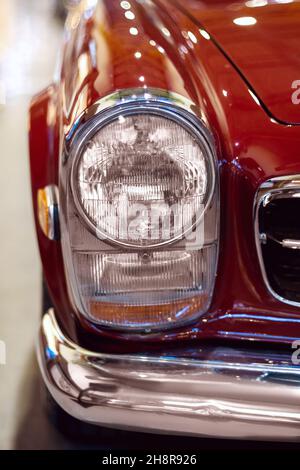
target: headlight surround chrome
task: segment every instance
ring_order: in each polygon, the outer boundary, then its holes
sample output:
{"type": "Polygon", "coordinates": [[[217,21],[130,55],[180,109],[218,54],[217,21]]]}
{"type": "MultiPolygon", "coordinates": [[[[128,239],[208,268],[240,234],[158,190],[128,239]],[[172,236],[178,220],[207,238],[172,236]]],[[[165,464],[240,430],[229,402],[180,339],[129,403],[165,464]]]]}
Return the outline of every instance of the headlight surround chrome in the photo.
{"type": "Polygon", "coordinates": [[[207,129],[195,115],[182,108],[176,104],[157,100],[154,94],[154,99],[149,98],[147,93],[145,99],[145,94],[133,101],[123,102],[98,114],[96,119],[91,120],[84,136],[75,143],[76,149],[72,158],[71,181],[72,192],[77,210],[85,224],[92,233],[110,243],[116,244],[127,248],[148,249],[156,247],[162,247],[168,244],[176,242],[197,226],[210,203],[215,190],[216,173],[214,151],[210,134],[207,129]],[[81,200],[78,179],[79,168],[85,151],[85,144],[90,141],[99,133],[108,126],[112,125],[120,117],[124,118],[142,116],[143,115],[166,119],[183,129],[196,141],[203,152],[207,174],[207,182],[205,194],[200,208],[197,212],[195,219],[190,225],[185,224],[184,230],[170,239],[165,240],[155,243],[140,244],[127,241],[118,240],[93,222],[84,208],[81,200]]]}
{"type": "Polygon", "coordinates": [[[66,196],[62,205],[61,220],[63,253],[69,291],[75,310],[90,321],[103,327],[134,332],[148,332],[177,327],[191,322],[206,312],[210,304],[213,291],[218,254],[219,210],[219,190],[216,155],[214,141],[211,134],[194,105],[181,97],[161,90],[138,89],[119,92],[101,100],[90,108],[82,115],[68,133],[61,168],[60,189],[66,196]],[[136,114],[163,117],[181,126],[197,140],[202,142],[207,152],[208,190],[205,195],[203,209],[191,227],[190,231],[205,222],[204,246],[192,249],[186,257],[185,242],[182,236],[155,245],[139,246],[117,241],[98,230],[83,209],[76,186],[76,173],[85,144],[95,134],[120,116],[131,116],[136,114]],[[144,276],[145,272],[137,262],[145,251],[153,255],[150,265],[151,274],[144,276]],[[122,273],[129,270],[132,277],[128,279],[122,273]],[[128,252],[128,270],[123,261],[128,252]],[[161,261],[163,270],[156,269],[161,261]],[[176,287],[177,277],[181,284],[176,287]],[[133,290],[138,284],[139,292],[133,290]],[[180,259],[184,264],[180,270],[180,259]],[[97,274],[93,282],[95,270],[97,274]],[[183,273],[187,274],[185,280],[183,273]]]}

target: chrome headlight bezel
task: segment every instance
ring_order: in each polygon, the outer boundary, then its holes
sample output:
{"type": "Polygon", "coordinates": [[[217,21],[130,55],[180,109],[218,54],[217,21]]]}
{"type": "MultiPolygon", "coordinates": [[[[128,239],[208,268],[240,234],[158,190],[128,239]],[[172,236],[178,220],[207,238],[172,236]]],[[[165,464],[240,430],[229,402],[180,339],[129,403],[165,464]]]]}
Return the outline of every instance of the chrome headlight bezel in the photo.
{"type": "MultiPolygon", "coordinates": [[[[198,108],[192,103],[179,95],[156,89],[136,89],[118,92],[101,99],[86,110],[67,131],[64,144],[64,149],[61,160],[59,188],[62,202],[61,206],[60,219],[62,230],[62,250],[69,294],[75,312],[84,317],[91,323],[105,329],[122,332],[130,332],[133,340],[135,334],[156,332],[184,326],[193,322],[200,318],[208,309],[212,298],[217,267],[219,238],[219,179],[215,140],[198,108]],[[190,309],[191,313],[188,318],[179,319],[176,323],[152,324],[146,327],[138,325],[108,323],[99,319],[95,321],[86,309],[81,296],[73,256],[74,251],[82,249],[82,243],[81,236],[85,237],[89,246],[85,246],[86,253],[107,247],[111,252],[130,251],[130,246],[106,238],[102,240],[99,236],[99,231],[87,218],[76,193],[76,186],[74,182],[74,175],[84,146],[88,139],[106,125],[125,113],[138,114],[142,112],[154,114],[160,117],[167,117],[183,127],[194,136],[204,142],[209,158],[210,181],[201,217],[205,220],[214,220],[216,237],[214,243],[216,248],[215,263],[210,267],[212,280],[205,306],[201,311],[190,309]]],[[[183,249],[186,241],[177,239],[170,244],[171,249],[183,249]]],[[[153,245],[159,250],[167,249],[166,245],[169,240],[159,246],[153,245]]],[[[134,251],[145,250],[145,247],[134,246],[134,251]]],[[[199,223],[197,219],[191,229],[199,223]]],[[[153,246],[147,246],[147,250],[151,250],[153,246]]]]}
{"type": "MultiPolygon", "coordinates": [[[[124,96],[120,93],[110,98],[115,100],[115,105],[100,106],[95,115],[91,117],[74,137],[72,142],[71,157],[72,162],[70,174],[71,189],[75,205],[78,213],[88,230],[95,236],[100,237],[108,243],[113,245],[117,245],[124,248],[132,248],[140,250],[144,250],[146,246],[140,246],[132,243],[116,240],[107,233],[101,231],[88,216],[81,204],[78,185],[76,179],[78,168],[86,142],[98,133],[106,126],[112,123],[120,116],[129,116],[145,114],[165,118],[172,121],[183,128],[197,140],[200,142],[205,151],[208,183],[203,205],[202,211],[197,214],[197,218],[185,232],[169,240],[164,240],[159,243],[147,244],[147,249],[156,248],[175,243],[194,230],[199,223],[211,201],[215,191],[216,181],[216,163],[215,152],[212,135],[208,129],[195,113],[191,112],[193,105],[187,101],[183,102],[181,97],[175,100],[172,96],[163,98],[156,93],[145,93],[143,89],[139,95],[135,89],[135,93],[124,96]]],[[[111,103],[108,98],[107,103],[111,103]]]]}

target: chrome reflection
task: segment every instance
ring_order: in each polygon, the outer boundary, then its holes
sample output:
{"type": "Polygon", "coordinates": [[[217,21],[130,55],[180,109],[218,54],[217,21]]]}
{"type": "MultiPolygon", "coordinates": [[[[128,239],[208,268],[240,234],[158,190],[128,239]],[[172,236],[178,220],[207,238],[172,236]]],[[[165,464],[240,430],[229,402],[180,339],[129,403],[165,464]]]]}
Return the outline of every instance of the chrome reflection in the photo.
{"type": "Polygon", "coordinates": [[[196,356],[162,356],[116,355],[93,353],[82,348],[65,338],[57,324],[54,313],[50,311],[44,317],[41,329],[38,353],[40,366],[46,383],[55,400],[70,414],[81,420],[112,427],[195,435],[246,438],[290,439],[300,437],[300,390],[299,386],[300,368],[291,364],[291,356],[273,352],[215,348],[200,350],[196,356]]]}

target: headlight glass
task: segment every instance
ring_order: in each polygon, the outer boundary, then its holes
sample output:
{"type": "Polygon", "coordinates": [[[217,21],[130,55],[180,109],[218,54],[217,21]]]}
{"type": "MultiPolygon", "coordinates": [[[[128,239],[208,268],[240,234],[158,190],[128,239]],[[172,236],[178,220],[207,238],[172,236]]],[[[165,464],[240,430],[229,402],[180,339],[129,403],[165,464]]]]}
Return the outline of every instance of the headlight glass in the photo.
{"type": "Polygon", "coordinates": [[[76,167],[74,177],[76,197],[88,223],[98,231],[98,236],[123,245],[148,247],[169,243],[182,237],[200,219],[212,187],[210,164],[205,147],[192,133],[169,118],[145,114],[137,114],[128,116],[121,115],[94,135],[86,144],[76,167]]]}
{"type": "Polygon", "coordinates": [[[63,250],[69,285],[76,308],[91,321],[100,325],[119,329],[152,331],[181,325],[198,317],[207,311],[212,295],[217,262],[219,214],[218,209],[218,181],[216,177],[214,148],[209,135],[201,122],[192,114],[170,103],[156,101],[121,103],[95,116],[80,132],[63,167],[62,178],[72,182],[66,189],[67,199],[65,210],[63,237],[63,250]]]}

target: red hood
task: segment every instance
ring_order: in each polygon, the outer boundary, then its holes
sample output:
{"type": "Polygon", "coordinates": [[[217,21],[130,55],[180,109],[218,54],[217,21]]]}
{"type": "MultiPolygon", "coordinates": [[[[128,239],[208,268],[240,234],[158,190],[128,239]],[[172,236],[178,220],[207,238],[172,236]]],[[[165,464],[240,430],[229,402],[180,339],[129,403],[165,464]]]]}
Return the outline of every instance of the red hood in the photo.
{"type": "Polygon", "coordinates": [[[178,0],[185,10],[199,25],[201,24],[216,42],[223,52],[233,63],[237,69],[267,108],[270,114],[278,120],[286,123],[300,124],[300,2],[295,0],[290,3],[278,3],[274,0],[254,0],[243,3],[233,3],[228,0],[178,0]],[[255,23],[248,25],[240,25],[235,23],[255,23]]]}

